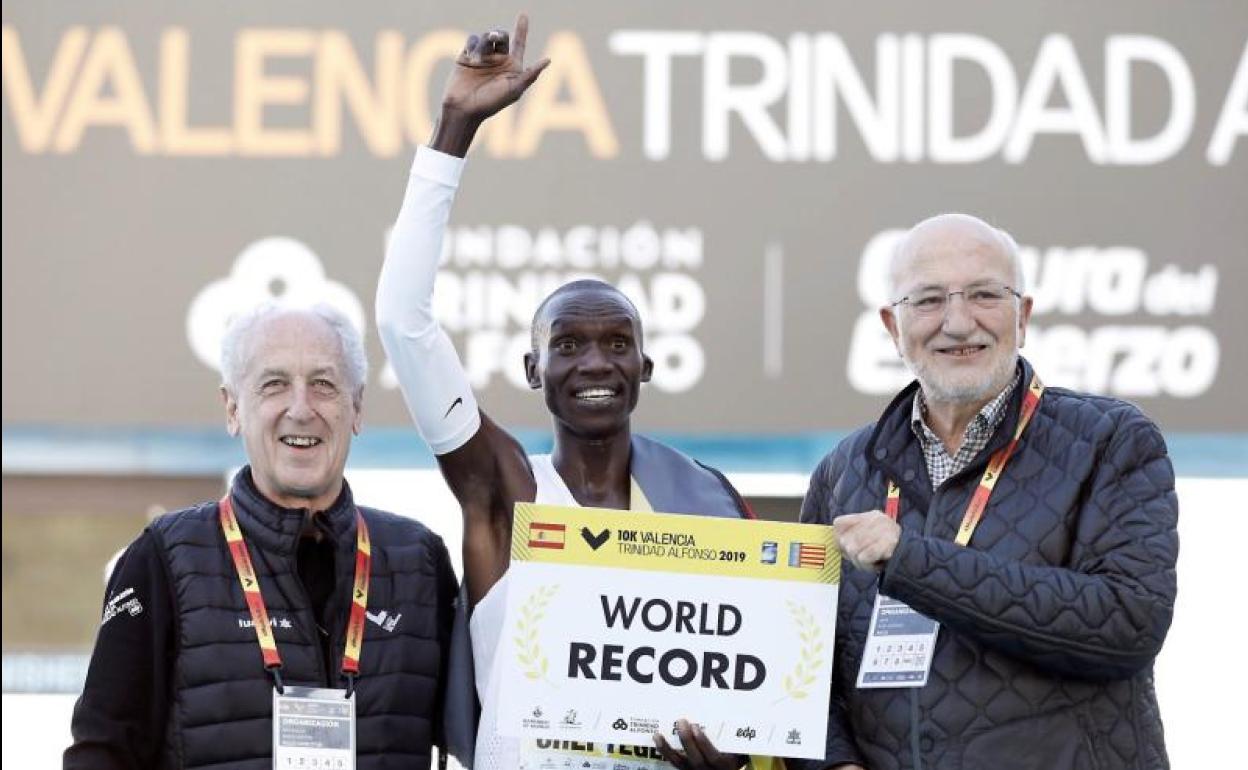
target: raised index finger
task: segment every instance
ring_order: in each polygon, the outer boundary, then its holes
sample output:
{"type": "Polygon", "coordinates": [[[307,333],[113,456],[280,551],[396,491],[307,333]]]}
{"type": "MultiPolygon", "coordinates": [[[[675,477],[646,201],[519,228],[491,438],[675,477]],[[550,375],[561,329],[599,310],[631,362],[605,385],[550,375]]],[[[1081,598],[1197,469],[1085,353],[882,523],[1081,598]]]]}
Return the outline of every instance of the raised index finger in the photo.
{"type": "Polygon", "coordinates": [[[512,54],[518,62],[523,63],[525,52],[528,28],[528,18],[526,13],[520,13],[517,17],[512,38],[512,54]]]}

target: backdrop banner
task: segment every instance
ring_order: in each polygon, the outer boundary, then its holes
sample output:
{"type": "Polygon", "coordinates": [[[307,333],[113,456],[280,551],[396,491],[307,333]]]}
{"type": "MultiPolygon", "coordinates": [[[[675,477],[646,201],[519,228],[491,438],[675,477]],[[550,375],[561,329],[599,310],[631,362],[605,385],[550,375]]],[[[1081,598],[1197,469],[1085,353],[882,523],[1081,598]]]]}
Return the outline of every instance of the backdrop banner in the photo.
{"type": "MultiPolygon", "coordinates": [[[[682,433],[847,430],[871,419],[907,376],[876,315],[888,296],[885,267],[897,237],[914,222],[946,210],[975,213],[1016,236],[1035,311],[1024,349],[1048,383],[1135,400],[1168,431],[1248,431],[1235,384],[1248,379],[1248,358],[1222,354],[1248,324],[1248,307],[1225,288],[1248,285],[1248,146],[1248,15],[1239,1],[1178,7],[1166,0],[994,5],[980,2],[772,3],[763,18],[753,2],[573,4],[534,0],[528,56],[553,63],[523,100],[487,124],[475,143],[450,226],[435,305],[491,415],[516,428],[546,428],[546,414],[523,380],[530,314],[547,290],[586,273],[617,282],[641,309],[655,374],[639,413],[648,429],[682,433]]],[[[263,3],[50,3],[20,0],[3,5],[3,420],[6,425],[189,427],[218,424],[215,364],[224,323],[244,306],[270,296],[319,297],[342,307],[365,332],[373,359],[366,404],[370,425],[404,426],[409,421],[372,329],[372,299],[388,229],[397,213],[413,148],[428,138],[448,66],[469,32],[512,23],[514,4],[373,3],[279,0],[263,3]]]]}

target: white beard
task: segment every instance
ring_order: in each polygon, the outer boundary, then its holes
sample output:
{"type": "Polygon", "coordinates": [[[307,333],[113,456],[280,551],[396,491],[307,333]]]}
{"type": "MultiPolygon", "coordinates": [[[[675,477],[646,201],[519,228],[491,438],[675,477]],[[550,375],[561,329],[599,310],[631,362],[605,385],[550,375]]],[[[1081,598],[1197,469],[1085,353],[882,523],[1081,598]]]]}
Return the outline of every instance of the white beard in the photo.
{"type": "Polygon", "coordinates": [[[950,375],[933,367],[903,359],[920,383],[926,400],[930,402],[952,404],[985,403],[994,397],[1009,384],[1013,377],[1018,359],[1018,351],[1015,349],[1008,354],[999,355],[991,367],[981,372],[972,372],[950,375]]]}

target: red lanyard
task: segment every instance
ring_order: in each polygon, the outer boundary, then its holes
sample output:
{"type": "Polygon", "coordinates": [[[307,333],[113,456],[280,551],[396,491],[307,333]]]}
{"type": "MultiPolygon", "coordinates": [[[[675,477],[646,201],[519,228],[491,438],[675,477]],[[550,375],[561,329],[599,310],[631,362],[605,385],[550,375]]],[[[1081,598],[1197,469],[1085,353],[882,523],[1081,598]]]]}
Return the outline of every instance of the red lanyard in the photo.
{"type": "MultiPolygon", "coordinates": [[[[280,669],[282,663],[273,635],[267,611],[250,557],[233,509],[231,498],[228,494],[219,503],[219,518],[250,613],[266,669],[280,669]]],[[[356,512],[357,536],[357,548],[351,610],[348,623],[341,672],[351,677],[357,676],[363,639],[371,560],[371,549],[367,527],[358,508],[356,512]]]]}
{"type": "MultiPolygon", "coordinates": [[[[989,499],[1004,468],[1013,454],[1024,431],[1030,422],[1040,402],[1044,388],[1038,376],[1034,375],[1024,396],[1016,429],[1011,441],[993,455],[971,498],[954,541],[961,546],[966,546],[983,516],[989,499]]],[[[900,488],[893,479],[886,479],[887,485],[885,512],[891,519],[896,520],[900,509],[900,488]]]]}

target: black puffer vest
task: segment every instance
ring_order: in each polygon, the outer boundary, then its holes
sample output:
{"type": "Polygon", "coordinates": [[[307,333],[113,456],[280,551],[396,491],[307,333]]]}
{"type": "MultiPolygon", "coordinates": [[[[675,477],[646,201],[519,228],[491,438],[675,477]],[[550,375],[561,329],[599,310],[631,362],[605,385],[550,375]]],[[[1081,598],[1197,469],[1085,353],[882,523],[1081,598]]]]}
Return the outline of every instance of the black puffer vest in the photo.
{"type": "MultiPolygon", "coordinates": [[[[217,503],[210,503],[166,515],[150,526],[166,558],[175,610],[178,646],[173,677],[173,700],[163,765],[172,768],[229,768],[268,770],[272,765],[272,679],[265,671],[243,594],[219,523],[217,503]]],[[[429,767],[432,747],[440,732],[437,711],[445,681],[445,654],[451,623],[455,581],[443,540],[416,521],[361,507],[370,534],[372,559],[365,638],[356,688],[358,769],[429,767]]],[[[334,688],[346,685],[337,670],[343,648],[355,561],[356,539],[355,509],[348,487],[324,515],[335,545],[336,587],[327,607],[335,670],[326,671],[313,610],[296,568],[296,549],[306,511],[276,507],[257,492],[247,467],[236,477],[230,495],[257,574],[283,664],[284,683],[334,688]]]]}

